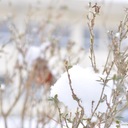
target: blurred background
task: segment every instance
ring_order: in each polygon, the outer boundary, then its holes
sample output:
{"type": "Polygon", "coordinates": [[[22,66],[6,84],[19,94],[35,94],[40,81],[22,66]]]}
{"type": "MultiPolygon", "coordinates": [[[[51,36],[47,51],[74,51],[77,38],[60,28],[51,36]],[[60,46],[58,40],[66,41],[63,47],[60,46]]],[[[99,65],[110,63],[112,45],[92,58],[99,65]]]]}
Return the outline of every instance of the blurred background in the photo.
{"type": "MultiPolygon", "coordinates": [[[[42,0],[32,0],[34,1],[26,0],[28,1],[22,0],[17,1],[15,0],[0,0],[0,35],[1,45],[11,44],[15,41],[16,41],[25,34],[25,38],[24,42],[27,44],[38,45],[38,46],[43,42],[49,40],[56,40],[61,47],[65,47],[69,42],[75,42],[78,46],[83,48],[88,51],[90,39],[89,29],[87,24],[88,22],[87,16],[88,12],[88,3],[92,1],[92,4],[97,3],[101,6],[99,15],[96,17],[94,29],[95,40],[94,47],[104,51],[109,43],[108,32],[113,31],[117,32],[117,27],[124,16],[124,11],[127,6],[128,2],[125,0],[94,0],[90,1],[86,0],[46,0],[48,1],[42,0]],[[15,36],[10,33],[15,33],[15,36]]],[[[13,46],[10,45],[5,48],[7,49],[11,47],[12,51],[14,52],[13,46]]]]}
{"type": "MultiPolygon", "coordinates": [[[[100,7],[100,11],[95,20],[94,31],[94,36],[95,40],[94,47],[97,53],[98,58],[98,62],[101,66],[104,61],[109,43],[110,43],[110,39],[108,33],[112,31],[118,38],[118,33],[117,33],[120,22],[125,17],[125,11],[128,6],[128,0],[0,0],[0,68],[0,81],[2,84],[9,85],[13,83],[16,86],[20,87],[19,82],[19,78],[15,80],[15,74],[18,74],[17,69],[15,72],[16,65],[19,58],[19,53],[23,56],[27,49],[32,46],[41,47],[39,46],[44,46],[45,42],[52,42],[48,53],[45,52],[45,58],[48,63],[50,69],[57,79],[64,70],[63,64],[64,60],[68,58],[73,64],[80,63],[84,65],[88,65],[86,59],[88,58],[88,54],[90,43],[90,32],[88,26],[88,21],[87,16],[89,12],[89,1],[93,6],[96,2],[100,7]],[[71,46],[74,45],[74,47],[71,46]]],[[[8,111],[8,103],[11,104],[11,98],[15,97],[17,93],[14,87],[13,89],[16,93],[12,91],[10,96],[8,89],[4,95],[3,99],[7,99],[9,96],[9,102],[5,100],[4,109],[8,111]]],[[[15,110],[12,112],[14,115],[18,113],[21,107],[22,101],[21,101],[15,110]]],[[[127,46],[127,37],[124,42],[124,46],[127,46]]],[[[0,90],[4,90],[6,86],[2,85],[0,90]]],[[[2,114],[2,106],[0,103],[0,114],[2,114]]],[[[25,78],[23,77],[22,84],[24,85],[25,78]]],[[[24,70],[23,76],[27,76],[24,70]]],[[[18,117],[15,122],[19,122],[18,117]]],[[[35,124],[33,124],[33,128],[36,128],[35,124]]],[[[40,103],[39,103],[37,108],[40,107],[40,103]]],[[[28,128],[28,123],[25,127],[28,128]]],[[[2,125],[2,118],[0,122],[2,125]]],[[[10,89],[13,86],[9,86],[10,89]]],[[[40,111],[42,112],[42,108],[40,111]]],[[[11,127],[11,121],[10,124],[11,127]]]]}
{"type": "MultiPolygon", "coordinates": [[[[5,38],[0,42],[5,44],[10,36],[9,33],[9,27],[11,27],[11,23],[9,23],[11,19],[11,22],[15,25],[18,30],[20,34],[23,34],[26,30],[28,35],[32,33],[34,34],[38,31],[39,27],[42,27],[43,39],[41,40],[45,40],[48,38],[52,38],[56,37],[59,41],[59,43],[64,47],[69,40],[74,41],[86,48],[89,46],[89,37],[90,39],[89,30],[87,25],[88,3],[90,2],[95,3],[97,2],[101,7],[100,11],[99,16],[96,17],[96,21],[94,29],[96,45],[98,46],[100,44],[102,45],[107,43],[107,32],[112,30],[116,30],[116,26],[119,25],[119,21],[123,19],[124,14],[123,16],[124,11],[127,6],[128,2],[125,0],[94,0],[90,1],[86,0],[46,0],[48,1],[42,0],[35,0],[31,1],[29,0],[25,1],[25,0],[20,1],[12,0],[1,0],[0,3],[0,33],[4,35],[0,38],[5,38]],[[44,25],[47,24],[47,28],[43,28],[44,25]]],[[[37,45],[42,41],[39,39],[39,35],[35,35],[37,36],[34,36],[35,40],[33,40],[33,44],[37,45]]]]}

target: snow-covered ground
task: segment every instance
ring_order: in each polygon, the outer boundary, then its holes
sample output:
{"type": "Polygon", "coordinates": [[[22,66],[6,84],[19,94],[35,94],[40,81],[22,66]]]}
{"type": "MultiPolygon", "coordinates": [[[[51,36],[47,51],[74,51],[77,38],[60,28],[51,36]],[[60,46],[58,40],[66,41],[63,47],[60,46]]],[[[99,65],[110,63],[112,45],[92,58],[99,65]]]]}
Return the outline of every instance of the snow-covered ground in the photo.
{"type": "MultiPolygon", "coordinates": [[[[7,120],[7,122],[8,128],[22,128],[21,123],[21,118],[18,116],[10,116],[7,120]]],[[[35,118],[27,118],[26,116],[24,123],[23,128],[37,128],[37,119],[35,118]]],[[[44,128],[61,128],[60,125],[59,125],[54,121],[50,121],[50,123],[44,125],[44,128]]],[[[4,122],[2,117],[0,117],[0,128],[5,128],[4,122]]],[[[39,128],[43,126],[42,125],[38,125],[39,128]]]]}
{"type": "MultiPolygon", "coordinates": [[[[91,67],[85,68],[83,68],[77,65],[76,65],[69,69],[69,72],[72,84],[71,82],[71,84],[75,94],[76,94],[81,101],[85,111],[86,116],[89,117],[90,117],[91,113],[92,103],[94,100],[94,108],[95,108],[97,104],[100,99],[100,95],[102,91],[103,87],[103,86],[100,81],[99,83],[97,80],[100,80],[100,76],[101,77],[105,78],[104,77],[101,73],[95,73],[91,67]]],[[[78,105],[77,102],[73,99],[71,90],[69,85],[69,81],[68,78],[67,73],[64,73],[55,84],[51,89],[51,94],[54,98],[55,93],[56,94],[58,95],[58,99],[64,103],[70,110],[75,109],[79,106],[78,105]]],[[[105,88],[104,95],[108,96],[107,97],[107,99],[109,102],[113,87],[112,82],[110,82],[106,85],[109,85],[105,88]]],[[[98,111],[101,112],[105,112],[107,108],[107,106],[105,102],[100,104],[98,111]]]]}
{"type": "MultiPolygon", "coordinates": [[[[8,118],[8,128],[21,128],[21,121],[19,117],[15,116],[12,116],[8,118]]],[[[24,127],[22,128],[37,128],[37,120],[33,118],[34,119],[26,118],[24,122],[24,127]]],[[[61,128],[61,126],[57,124],[56,123],[55,121],[51,121],[50,123],[45,125],[44,128],[61,128]]],[[[115,123],[112,124],[110,128],[118,128],[116,127],[123,128],[127,128],[128,126],[128,124],[123,122],[121,122],[120,125],[115,123]]],[[[5,128],[4,125],[3,119],[0,117],[0,126],[1,128],[5,128]]],[[[68,123],[69,128],[72,128],[72,124],[68,123]]],[[[81,125],[77,128],[83,128],[83,126],[81,125]]],[[[104,125],[101,125],[101,128],[104,128],[104,125]]],[[[68,128],[65,126],[63,126],[63,128],[68,128]]],[[[38,127],[40,128],[42,126],[39,125],[38,127]]],[[[98,128],[100,127],[96,127],[94,128],[98,128]]]]}

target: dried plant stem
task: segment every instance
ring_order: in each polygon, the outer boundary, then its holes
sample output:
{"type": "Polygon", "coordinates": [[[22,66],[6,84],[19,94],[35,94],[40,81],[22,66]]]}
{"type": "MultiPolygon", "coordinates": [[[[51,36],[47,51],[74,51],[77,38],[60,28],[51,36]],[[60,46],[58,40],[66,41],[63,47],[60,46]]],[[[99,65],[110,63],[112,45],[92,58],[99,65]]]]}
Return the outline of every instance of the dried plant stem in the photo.
{"type": "Polygon", "coordinates": [[[90,32],[90,58],[92,66],[95,72],[97,72],[96,61],[94,49],[94,35],[92,31],[94,31],[90,28],[89,24],[88,24],[90,32]]]}
{"type": "Polygon", "coordinates": [[[8,128],[7,121],[7,115],[4,113],[3,108],[3,101],[2,96],[3,98],[2,93],[3,93],[1,89],[0,92],[0,101],[1,111],[1,115],[2,115],[4,120],[4,124],[5,128],[8,128]]]}
{"type": "Polygon", "coordinates": [[[114,61],[111,65],[111,67],[110,67],[104,80],[103,81],[103,86],[100,96],[100,98],[92,114],[90,119],[92,119],[100,104],[104,93],[105,88],[107,84],[109,75],[111,71],[114,64],[114,61]]]}
{"type": "Polygon", "coordinates": [[[1,111],[4,119],[5,127],[5,128],[9,127],[7,125],[7,118],[15,107],[21,96],[23,92],[23,89],[21,88],[22,84],[20,83],[18,87],[18,92],[14,100],[6,112],[4,112],[2,108],[3,108],[3,102],[2,95],[2,91],[1,94],[1,111]]]}
{"type": "Polygon", "coordinates": [[[66,68],[67,76],[68,76],[69,84],[72,94],[73,100],[75,100],[77,103],[80,109],[81,108],[81,112],[77,114],[76,118],[75,119],[74,123],[75,123],[75,125],[73,125],[73,128],[78,128],[79,124],[81,123],[81,121],[84,115],[84,109],[83,106],[81,105],[81,101],[75,93],[72,87],[72,81],[71,81],[71,78],[69,73],[69,70],[68,70],[68,61],[65,62],[65,68],[66,68]],[[80,118],[77,118],[77,116],[80,118]],[[80,114],[80,115],[79,114],[80,114]],[[77,118],[77,119],[76,118],[77,118]]]}
{"type": "Polygon", "coordinates": [[[120,33],[119,45],[119,49],[120,49],[122,40],[126,38],[128,33],[128,27],[127,29],[128,25],[127,27],[128,19],[128,14],[127,10],[128,12],[127,8],[125,11],[126,13],[124,17],[123,21],[121,21],[118,28],[118,32],[120,33]]]}
{"type": "Polygon", "coordinates": [[[30,89],[31,85],[32,81],[33,82],[34,71],[32,71],[28,77],[28,79],[25,85],[24,84],[26,91],[26,93],[23,106],[21,116],[21,123],[22,121],[21,125],[22,123],[22,128],[24,127],[24,119],[25,113],[27,109],[27,104],[30,92],[31,88],[30,89]]]}
{"type": "Polygon", "coordinates": [[[59,120],[61,127],[62,128],[63,128],[62,119],[61,117],[62,115],[61,111],[58,105],[57,104],[57,108],[59,113],[59,120]]]}
{"type": "Polygon", "coordinates": [[[108,66],[109,59],[111,55],[111,49],[110,49],[108,54],[107,57],[104,67],[102,74],[104,74],[107,69],[107,64],[108,66]]]}
{"type": "Polygon", "coordinates": [[[89,29],[90,35],[90,57],[89,57],[91,61],[92,66],[95,72],[99,72],[98,71],[96,63],[96,59],[94,49],[94,42],[95,44],[94,39],[95,39],[94,32],[93,33],[95,23],[95,19],[97,15],[98,13],[99,15],[100,7],[101,6],[97,6],[97,2],[93,7],[90,2],[89,5],[89,12],[87,16],[88,22],[87,24],[89,29]]]}

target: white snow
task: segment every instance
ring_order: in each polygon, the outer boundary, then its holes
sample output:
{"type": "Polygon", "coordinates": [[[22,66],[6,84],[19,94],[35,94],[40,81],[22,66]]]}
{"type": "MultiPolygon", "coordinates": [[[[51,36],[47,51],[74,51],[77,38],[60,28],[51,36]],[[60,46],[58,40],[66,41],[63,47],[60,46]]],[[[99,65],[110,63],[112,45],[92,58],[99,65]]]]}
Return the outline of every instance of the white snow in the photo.
{"type": "Polygon", "coordinates": [[[3,84],[0,84],[0,90],[3,91],[5,90],[5,84],[1,83],[3,84]]]}
{"type": "MultiPolygon", "coordinates": [[[[10,116],[7,120],[8,124],[8,128],[20,128],[21,126],[21,119],[19,117],[15,116],[10,116]]],[[[26,117],[24,123],[24,128],[30,128],[28,127],[35,128],[37,127],[37,122],[36,118],[33,118],[30,120],[31,119],[26,117]]],[[[53,128],[51,127],[56,128],[61,128],[61,126],[56,124],[56,123],[53,119],[50,123],[46,124],[44,128],[53,128]]],[[[4,125],[4,121],[2,117],[0,117],[0,128],[5,128],[4,125]]],[[[128,126],[128,124],[123,122],[120,123],[120,128],[127,128],[128,126]]],[[[112,128],[117,128],[117,124],[115,123],[114,123],[109,127],[112,128]]],[[[72,128],[72,124],[70,123],[68,123],[69,128],[72,128]]],[[[83,125],[79,125],[79,127],[77,128],[83,128],[83,125]]],[[[101,128],[104,128],[104,124],[100,126],[102,127],[101,128]]],[[[63,126],[63,128],[68,128],[65,126],[63,126]]],[[[100,128],[98,127],[96,126],[95,128],[100,128]]]]}
{"type": "MultiPolygon", "coordinates": [[[[120,125],[115,123],[114,123],[108,128],[128,128],[128,124],[126,123],[121,122],[120,125]]],[[[72,124],[70,123],[68,123],[69,128],[72,128],[72,124]]],[[[83,125],[80,124],[78,128],[83,128],[83,125]]],[[[103,123],[100,127],[100,128],[104,128],[104,124],[103,123]]],[[[99,126],[97,126],[94,128],[99,128],[99,126]]],[[[62,128],[66,128],[68,127],[64,127],[62,128]]]]}
{"type": "Polygon", "coordinates": [[[124,51],[128,49],[128,45],[127,41],[128,43],[128,38],[127,38],[123,40],[122,39],[121,46],[121,51],[124,51]]]}
{"type": "MultiPolygon", "coordinates": [[[[85,110],[86,116],[90,116],[91,114],[92,101],[96,101],[94,103],[94,108],[95,108],[100,98],[100,95],[103,88],[103,85],[99,82],[96,80],[100,80],[100,77],[105,77],[100,73],[95,73],[91,67],[83,68],[77,65],[76,65],[69,69],[69,73],[71,78],[72,84],[73,89],[76,95],[81,99],[82,103],[83,106],[85,110]]],[[[73,100],[72,95],[71,88],[70,90],[69,82],[67,74],[67,72],[61,75],[61,76],[57,81],[53,87],[51,89],[51,96],[58,95],[58,99],[66,105],[71,110],[73,110],[77,108],[77,102],[73,100]]],[[[109,84],[105,88],[104,94],[108,96],[107,97],[108,101],[109,101],[111,95],[112,87],[112,82],[107,83],[109,84]]],[[[104,101],[99,107],[98,111],[103,112],[105,112],[107,107],[106,103],[104,101]]]]}
{"type": "Polygon", "coordinates": [[[22,54],[19,54],[18,59],[19,63],[22,65],[24,61],[27,63],[28,67],[32,66],[32,65],[36,60],[38,58],[44,58],[45,53],[45,49],[46,51],[47,49],[50,45],[50,42],[46,41],[48,42],[41,43],[43,44],[39,46],[35,46],[33,45],[28,48],[26,52],[25,56],[24,58],[22,54]]]}
{"type": "Polygon", "coordinates": [[[118,31],[115,35],[115,37],[119,38],[120,37],[120,33],[118,31]]]}
{"type": "Polygon", "coordinates": [[[25,60],[29,66],[32,65],[33,61],[34,61],[39,57],[41,56],[41,51],[40,47],[35,46],[31,46],[28,50],[26,54],[25,60]]]}
{"type": "Polygon", "coordinates": [[[27,65],[32,65],[32,64],[36,59],[40,57],[40,58],[44,58],[44,53],[47,48],[50,44],[51,43],[48,42],[44,43],[40,46],[30,46],[26,54],[25,61],[29,64],[27,65]]]}
{"type": "MultiPolygon", "coordinates": [[[[20,116],[10,116],[7,118],[7,122],[8,128],[21,128],[22,124],[21,126],[21,120],[20,116]]],[[[37,119],[32,117],[33,118],[25,117],[24,123],[23,127],[24,126],[23,128],[37,128],[37,119]]],[[[57,125],[55,121],[51,120],[49,123],[45,124],[45,127],[43,128],[53,128],[51,127],[56,128],[60,128],[60,125],[57,125]]],[[[5,128],[5,126],[4,121],[2,117],[0,117],[0,128],[5,128]]],[[[42,127],[42,126],[40,123],[38,127],[42,127]]]]}

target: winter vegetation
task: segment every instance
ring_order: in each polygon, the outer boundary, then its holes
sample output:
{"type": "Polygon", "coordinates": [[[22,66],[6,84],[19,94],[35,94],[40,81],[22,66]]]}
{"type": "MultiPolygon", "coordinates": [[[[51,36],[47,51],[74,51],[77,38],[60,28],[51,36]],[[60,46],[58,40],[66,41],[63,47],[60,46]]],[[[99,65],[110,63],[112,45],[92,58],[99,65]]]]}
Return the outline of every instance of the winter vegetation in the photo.
{"type": "MultiPolygon", "coordinates": [[[[14,14],[6,15],[0,22],[1,29],[5,25],[6,27],[2,29],[2,31],[6,30],[6,35],[0,33],[1,40],[0,49],[0,124],[0,128],[127,128],[128,126],[128,57],[128,49],[127,45],[128,37],[128,9],[124,7],[123,18],[118,21],[117,29],[105,31],[108,38],[108,43],[103,45],[99,44],[97,49],[95,28],[97,25],[97,21],[104,7],[97,3],[89,2],[87,8],[86,19],[85,23],[88,29],[89,38],[87,42],[83,45],[78,41],[82,39],[76,39],[78,42],[73,41],[77,37],[73,36],[69,41],[63,35],[69,36],[69,34],[66,30],[71,28],[66,28],[62,32],[60,28],[59,34],[56,26],[60,26],[67,10],[66,6],[62,4],[61,8],[56,8],[53,13],[52,6],[49,6],[49,12],[44,16],[39,19],[37,19],[36,15],[41,15],[40,7],[29,7],[25,16],[24,16],[22,25],[18,22],[20,25],[17,26],[14,14]],[[105,48],[101,47],[105,45],[105,48]]],[[[13,8],[11,1],[8,5],[13,8]]],[[[37,5],[41,5],[39,1],[37,5]]],[[[78,34],[74,32],[76,36],[78,34]]]]}

